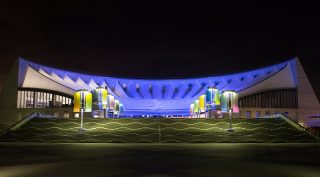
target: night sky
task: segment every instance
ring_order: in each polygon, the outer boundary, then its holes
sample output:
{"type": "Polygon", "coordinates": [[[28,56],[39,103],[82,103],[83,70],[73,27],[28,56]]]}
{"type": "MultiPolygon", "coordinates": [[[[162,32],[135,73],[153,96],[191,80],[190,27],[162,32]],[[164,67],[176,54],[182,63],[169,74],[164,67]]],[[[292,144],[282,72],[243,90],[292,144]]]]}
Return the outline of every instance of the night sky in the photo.
{"type": "Polygon", "coordinates": [[[10,68],[18,56],[40,63],[61,68],[88,73],[113,76],[124,76],[144,78],[170,78],[193,77],[221,74],[246,70],[277,63],[298,56],[304,67],[316,90],[320,90],[320,70],[317,64],[320,57],[320,29],[318,25],[320,21],[319,8],[316,4],[286,4],[272,3],[257,4],[253,3],[247,4],[240,3],[236,4],[232,2],[207,4],[196,1],[188,4],[183,1],[179,3],[164,3],[152,1],[148,3],[140,1],[136,3],[125,3],[121,1],[86,1],[88,3],[56,1],[35,1],[30,0],[18,2],[12,1],[0,2],[0,84],[2,85],[10,68]]]}

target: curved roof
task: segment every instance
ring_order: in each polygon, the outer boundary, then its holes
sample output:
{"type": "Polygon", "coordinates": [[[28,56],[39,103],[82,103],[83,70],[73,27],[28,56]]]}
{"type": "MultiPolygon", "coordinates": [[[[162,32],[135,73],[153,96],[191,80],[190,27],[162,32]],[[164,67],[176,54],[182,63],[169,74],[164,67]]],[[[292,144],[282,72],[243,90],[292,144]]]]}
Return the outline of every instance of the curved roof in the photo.
{"type": "Polygon", "coordinates": [[[22,59],[19,59],[19,79],[18,86],[24,88],[38,88],[62,92],[71,95],[77,90],[83,89],[92,90],[98,87],[107,87],[109,94],[114,95],[117,99],[123,103],[126,114],[131,115],[189,115],[189,107],[200,95],[204,94],[208,87],[214,86],[221,91],[226,90],[234,90],[239,93],[239,96],[250,94],[269,89],[286,88],[297,87],[296,76],[296,59],[289,60],[278,64],[257,69],[231,74],[196,78],[174,79],[147,79],[121,78],[105,76],[100,76],[80,73],[56,68],[39,64],[22,59]]]}
{"type": "MultiPolygon", "coordinates": [[[[209,86],[214,86],[221,90],[230,89],[238,91],[244,90],[276,74],[287,66],[294,59],[274,65],[252,70],[231,74],[196,78],[174,79],[146,79],[124,78],[92,75],[69,71],[39,64],[29,61],[20,58],[20,70],[27,70],[22,68],[30,67],[31,68],[38,73],[55,82],[74,91],[76,90],[83,89],[91,90],[99,86],[108,87],[110,93],[117,97],[126,98],[162,99],[179,99],[199,97],[209,86]]],[[[20,87],[23,83],[19,83],[20,87]]]]}

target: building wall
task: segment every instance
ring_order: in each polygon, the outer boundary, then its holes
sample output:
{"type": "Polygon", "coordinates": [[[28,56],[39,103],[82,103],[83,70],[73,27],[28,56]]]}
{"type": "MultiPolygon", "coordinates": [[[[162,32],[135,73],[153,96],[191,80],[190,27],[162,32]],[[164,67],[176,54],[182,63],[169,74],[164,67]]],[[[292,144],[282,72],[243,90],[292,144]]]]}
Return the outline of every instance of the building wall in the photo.
{"type": "MultiPolygon", "coordinates": [[[[13,108],[9,108],[5,109],[0,109],[0,113],[1,117],[0,118],[0,122],[3,124],[7,124],[5,125],[10,126],[16,123],[17,122],[21,121],[21,120],[35,112],[42,113],[48,115],[50,115],[61,118],[65,117],[65,114],[68,113],[70,118],[74,117],[73,110],[72,108],[36,108],[38,109],[32,108],[19,108],[21,109],[13,108]]],[[[88,117],[91,115],[85,115],[88,117]]]]}
{"type": "MultiPolygon", "coordinates": [[[[56,91],[72,95],[76,89],[82,88],[91,90],[98,86],[107,86],[109,93],[113,94],[119,100],[124,103],[124,110],[130,112],[147,113],[152,111],[156,113],[166,112],[177,114],[188,113],[190,104],[201,95],[205,93],[207,87],[214,85],[220,90],[233,89],[237,91],[240,97],[261,91],[270,89],[289,88],[297,89],[298,95],[298,109],[258,108],[240,108],[241,113],[241,117],[245,117],[245,112],[251,111],[251,117],[255,117],[256,112],[260,110],[260,116],[264,116],[266,111],[273,113],[280,112],[288,112],[289,116],[301,123],[307,121],[307,116],[313,114],[320,113],[320,104],[298,58],[275,65],[250,71],[220,76],[174,80],[149,80],[129,79],[115,78],[82,74],[39,65],[22,59],[18,60],[13,67],[3,88],[0,97],[0,112],[9,117],[1,117],[0,121],[10,119],[12,112],[24,112],[37,111],[32,109],[23,111],[17,110],[17,101],[18,87],[27,88],[36,88],[56,91]],[[163,84],[167,86],[167,91],[162,95],[163,84]],[[138,84],[140,89],[135,88],[138,84]],[[187,90],[190,86],[190,92],[187,90]],[[3,113],[6,111],[10,113],[3,113]]],[[[17,116],[13,116],[12,120],[17,120],[17,116]]]]}
{"type": "Polygon", "coordinates": [[[282,109],[276,108],[251,108],[247,107],[245,108],[240,108],[240,117],[243,118],[251,118],[266,117],[269,115],[273,114],[282,113],[287,115],[292,119],[296,121],[298,120],[298,109],[286,108],[280,108],[282,109]],[[247,112],[250,112],[251,114],[251,116],[247,116],[247,112]],[[258,113],[259,113],[259,115],[255,115],[258,113]]]}
{"type": "MultiPolygon", "coordinates": [[[[16,108],[17,103],[17,99],[18,81],[18,76],[19,64],[18,59],[14,64],[4,84],[0,94],[0,110],[3,109],[11,109],[16,108]]],[[[1,116],[0,119],[1,121],[1,116]]]]}
{"type": "Polygon", "coordinates": [[[319,114],[320,112],[320,107],[319,100],[318,100],[307,76],[300,61],[297,59],[296,61],[295,59],[296,65],[296,70],[297,70],[296,74],[298,85],[298,96],[299,104],[298,102],[299,112],[299,123],[302,123],[307,121],[308,120],[307,116],[314,114],[319,114]]]}

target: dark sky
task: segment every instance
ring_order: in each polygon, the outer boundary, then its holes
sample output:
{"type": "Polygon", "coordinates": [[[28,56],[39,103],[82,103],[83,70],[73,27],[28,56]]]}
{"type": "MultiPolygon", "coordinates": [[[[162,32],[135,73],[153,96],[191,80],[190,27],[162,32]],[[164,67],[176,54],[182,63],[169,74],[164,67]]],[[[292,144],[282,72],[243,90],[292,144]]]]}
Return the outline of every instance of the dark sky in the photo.
{"type": "Polygon", "coordinates": [[[136,3],[126,3],[122,1],[86,1],[86,3],[60,1],[23,1],[18,2],[12,1],[0,1],[0,83],[2,84],[14,60],[19,56],[44,64],[72,70],[104,75],[152,78],[162,78],[193,77],[238,71],[269,65],[298,56],[301,60],[315,88],[319,91],[320,85],[320,70],[317,64],[320,56],[319,48],[320,32],[318,25],[320,21],[318,5],[294,3],[274,4],[269,3],[259,4],[252,3],[248,4],[230,2],[205,4],[197,1],[188,4],[184,2],[178,3],[160,1],[151,3],[147,3],[140,1],[136,3]]]}

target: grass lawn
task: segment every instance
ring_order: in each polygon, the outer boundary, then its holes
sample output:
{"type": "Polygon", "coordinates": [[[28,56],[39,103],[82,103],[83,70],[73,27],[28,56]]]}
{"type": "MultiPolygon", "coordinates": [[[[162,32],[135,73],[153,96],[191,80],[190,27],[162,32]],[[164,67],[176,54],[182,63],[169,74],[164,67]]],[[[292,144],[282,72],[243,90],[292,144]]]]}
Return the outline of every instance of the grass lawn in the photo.
{"type": "Polygon", "coordinates": [[[47,119],[35,118],[17,130],[9,132],[6,136],[0,138],[0,141],[23,142],[44,142],[73,143],[84,142],[88,143],[92,142],[103,143],[218,143],[227,143],[231,142],[244,143],[308,143],[317,141],[305,132],[296,129],[280,118],[268,119],[232,119],[232,125],[235,130],[234,134],[227,132],[229,125],[229,119],[223,119],[151,119],[85,119],[84,122],[85,133],[79,134],[80,121],[77,119],[47,119]]]}

